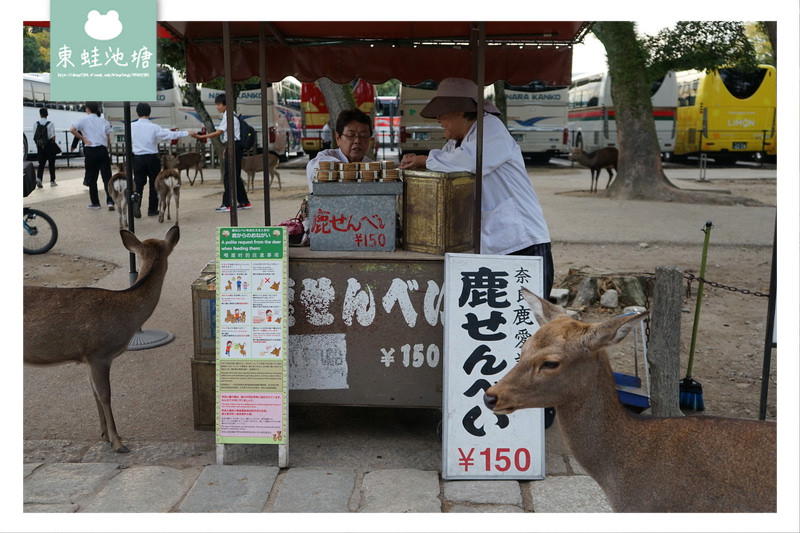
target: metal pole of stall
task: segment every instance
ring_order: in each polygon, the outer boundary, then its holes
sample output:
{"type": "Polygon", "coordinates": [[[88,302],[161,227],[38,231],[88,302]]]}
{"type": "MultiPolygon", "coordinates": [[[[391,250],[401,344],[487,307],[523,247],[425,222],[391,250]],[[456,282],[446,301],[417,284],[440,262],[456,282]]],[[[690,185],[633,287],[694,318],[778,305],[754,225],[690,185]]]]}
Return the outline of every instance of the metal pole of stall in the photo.
{"type": "Polygon", "coordinates": [[[485,79],[485,22],[472,23],[472,28],[470,40],[470,47],[473,53],[473,62],[472,69],[473,79],[478,87],[476,136],[477,140],[476,153],[473,226],[473,244],[475,253],[480,253],[481,233],[482,174],[484,121],[483,116],[483,103],[484,99],[483,90],[485,79]]]}
{"type": "Polygon", "coordinates": [[[238,217],[237,208],[238,204],[237,193],[237,187],[234,120],[235,98],[233,87],[233,81],[231,53],[230,23],[226,21],[222,23],[223,35],[223,51],[226,101],[227,141],[225,163],[227,167],[230,209],[230,223],[232,227],[238,227],[238,217]]]}
{"type": "MultiPolygon", "coordinates": [[[[261,112],[262,134],[263,154],[262,152],[263,164],[264,212],[264,222],[265,226],[271,226],[270,192],[271,178],[269,170],[269,130],[267,72],[266,41],[266,23],[260,21],[259,26],[259,62],[261,94],[261,112]]],[[[272,98],[276,99],[275,91],[272,98]]],[[[277,105],[277,100],[273,103],[277,105]]]]}
{"type": "Polygon", "coordinates": [[[777,344],[775,325],[775,314],[777,282],[776,276],[777,250],[777,221],[774,232],[772,261],[766,329],[765,334],[764,353],[762,369],[762,378],[760,398],[759,419],[764,421],[766,418],[767,404],[772,350],[777,344]]]}
{"type": "MultiPolygon", "coordinates": [[[[138,201],[138,196],[134,188],[132,163],[133,165],[130,101],[125,101],[123,105],[124,115],[125,154],[124,163],[126,179],[128,208],[127,213],[129,230],[135,233],[134,228],[133,202],[138,201]]],[[[174,339],[174,335],[166,330],[140,329],[130,340],[127,348],[129,351],[149,349],[167,344],[174,339]]],[[[129,277],[131,286],[135,285],[138,275],[136,264],[136,256],[132,251],[129,255],[130,261],[130,268],[129,277]]],[[[122,206],[116,206],[117,210],[122,206]]]]}

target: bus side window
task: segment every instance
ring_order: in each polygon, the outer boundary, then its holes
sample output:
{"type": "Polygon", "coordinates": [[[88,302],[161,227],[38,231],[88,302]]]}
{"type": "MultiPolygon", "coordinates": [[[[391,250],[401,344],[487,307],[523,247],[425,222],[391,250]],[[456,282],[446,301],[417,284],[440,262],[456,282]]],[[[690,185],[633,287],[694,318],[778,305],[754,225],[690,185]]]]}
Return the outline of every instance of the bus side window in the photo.
{"type": "Polygon", "coordinates": [[[592,96],[594,97],[590,98],[587,104],[587,107],[590,107],[597,106],[599,100],[597,96],[592,96]]]}

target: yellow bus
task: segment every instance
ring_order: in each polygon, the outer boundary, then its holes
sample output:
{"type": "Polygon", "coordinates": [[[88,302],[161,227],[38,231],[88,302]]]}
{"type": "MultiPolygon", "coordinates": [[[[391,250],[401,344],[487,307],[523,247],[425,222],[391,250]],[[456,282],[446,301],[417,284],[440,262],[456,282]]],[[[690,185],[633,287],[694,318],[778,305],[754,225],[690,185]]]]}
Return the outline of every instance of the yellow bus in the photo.
{"type": "Polygon", "coordinates": [[[773,66],[762,65],[754,72],[743,72],[725,68],[714,71],[687,71],[677,73],[678,90],[677,129],[674,155],[679,156],[707,154],[716,159],[730,159],[748,157],[759,159],[765,156],[775,156],[777,152],[776,109],[777,95],[776,70],[773,66]]]}

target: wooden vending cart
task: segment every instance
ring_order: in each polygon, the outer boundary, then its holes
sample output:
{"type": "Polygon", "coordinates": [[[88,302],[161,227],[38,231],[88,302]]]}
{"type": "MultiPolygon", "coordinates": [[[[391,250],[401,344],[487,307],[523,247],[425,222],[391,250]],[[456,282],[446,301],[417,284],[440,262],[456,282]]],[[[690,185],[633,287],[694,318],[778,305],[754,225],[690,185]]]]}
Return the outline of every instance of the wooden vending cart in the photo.
{"type": "MultiPolygon", "coordinates": [[[[428,218],[418,213],[428,205],[452,206],[452,197],[431,200],[430,194],[405,190],[401,224],[405,249],[388,252],[347,252],[292,249],[289,260],[292,321],[290,336],[292,387],[291,402],[373,405],[438,406],[441,402],[441,328],[442,252],[469,251],[480,246],[480,223],[483,116],[477,115],[478,149],[472,189],[471,240],[446,233],[464,226],[464,214],[432,212],[428,218]]],[[[501,79],[516,85],[538,80],[556,87],[570,84],[572,44],[581,41],[592,24],[582,21],[530,21],[450,22],[438,21],[316,22],[294,21],[268,22],[165,21],[159,24],[184,45],[188,82],[204,82],[224,75],[227,93],[233,94],[233,81],[259,76],[264,94],[268,84],[290,75],[308,83],[324,76],[340,84],[359,78],[378,84],[392,78],[411,84],[453,76],[473,79],[479,87],[501,79]]],[[[265,225],[271,225],[269,189],[264,189],[265,225]]],[[[268,131],[266,105],[264,101],[261,131],[268,131]]],[[[232,207],[230,226],[238,226],[237,210],[232,207]]],[[[482,107],[483,93],[478,94],[478,108],[482,107]]]]}

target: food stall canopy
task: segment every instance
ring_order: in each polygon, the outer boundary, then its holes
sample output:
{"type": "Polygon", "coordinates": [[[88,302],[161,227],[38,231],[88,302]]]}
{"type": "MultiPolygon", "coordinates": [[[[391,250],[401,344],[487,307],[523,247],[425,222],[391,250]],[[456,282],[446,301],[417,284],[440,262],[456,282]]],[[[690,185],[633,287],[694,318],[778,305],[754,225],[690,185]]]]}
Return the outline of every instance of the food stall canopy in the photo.
{"type": "MultiPolygon", "coordinates": [[[[410,85],[429,79],[437,81],[450,76],[472,78],[474,60],[470,45],[473,23],[444,21],[316,22],[287,21],[264,23],[268,82],[278,81],[290,75],[308,83],[324,76],[339,84],[359,77],[375,84],[394,78],[410,85]]],[[[504,79],[513,84],[526,84],[537,79],[551,86],[566,86],[571,82],[572,44],[582,41],[591,24],[583,21],[491,21],[485,23],[485,84],[504,79]]],[[[177,39],[185,42],[186,76],[188,82],[205,82],[224,74],[222,21],[167,21],[159,23],[177,39]]],[[[261,21],[232,21],[230,27],[233,81],[240,81],[259,75],[261,21]]]]}

